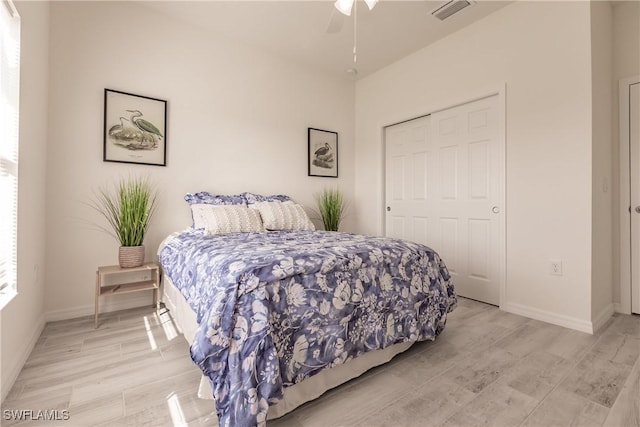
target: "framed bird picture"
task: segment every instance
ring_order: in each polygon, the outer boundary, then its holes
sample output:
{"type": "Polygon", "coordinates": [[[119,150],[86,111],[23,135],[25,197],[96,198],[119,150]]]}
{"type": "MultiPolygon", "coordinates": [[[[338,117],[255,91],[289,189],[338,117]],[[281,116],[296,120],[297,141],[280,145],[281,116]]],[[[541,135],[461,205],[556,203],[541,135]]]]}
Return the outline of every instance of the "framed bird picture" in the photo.
{"type": "Polygon", "coordinates": [[[166,109],[167,101],[163,100],[109,89],[105,89],[104,96],[104,143],[103,160],[109,162],[131,163],[161,166],[166,166],[166,109]]]}
{"type": "Polygon", "coordinates": [[[331,177],[338,178],[338,133],[330,131],[312,128],[308,128],[308,176],[331,177]]]}

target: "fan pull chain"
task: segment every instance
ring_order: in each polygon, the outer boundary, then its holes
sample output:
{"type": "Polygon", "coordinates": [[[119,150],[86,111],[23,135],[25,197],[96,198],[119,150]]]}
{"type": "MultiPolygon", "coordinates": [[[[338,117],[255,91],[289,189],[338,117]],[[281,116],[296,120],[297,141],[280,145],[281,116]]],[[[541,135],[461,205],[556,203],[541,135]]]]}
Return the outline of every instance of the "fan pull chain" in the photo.
{"type": "Polygon", "coordinates": [[[354,1],[354,37],[353,56],[354,64],[358,63],[357,62],[357,1],[354,1]]]}

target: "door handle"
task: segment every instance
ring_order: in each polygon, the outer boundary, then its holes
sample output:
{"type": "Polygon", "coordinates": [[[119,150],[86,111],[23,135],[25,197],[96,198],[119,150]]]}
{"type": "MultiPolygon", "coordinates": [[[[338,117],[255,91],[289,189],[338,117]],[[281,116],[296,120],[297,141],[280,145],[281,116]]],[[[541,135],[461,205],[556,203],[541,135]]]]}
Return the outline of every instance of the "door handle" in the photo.
{"type": "Polygon", "coordinates": [[[498,214],[500,212],[500,208],[497,206],[493,206],[491,210],[494,214],[498,214]]]}
{"type": "Polygon", "coordinates": [[[635,213],[640,213],[640,206],[636,206],[635,211],[637,212],[635,213]]]}
{"type": "Polygon", "coordinates": [[[391,211],[391,207],[389,206],[388,205],[386,209],[388,213],[389,212],[391,211]]]}

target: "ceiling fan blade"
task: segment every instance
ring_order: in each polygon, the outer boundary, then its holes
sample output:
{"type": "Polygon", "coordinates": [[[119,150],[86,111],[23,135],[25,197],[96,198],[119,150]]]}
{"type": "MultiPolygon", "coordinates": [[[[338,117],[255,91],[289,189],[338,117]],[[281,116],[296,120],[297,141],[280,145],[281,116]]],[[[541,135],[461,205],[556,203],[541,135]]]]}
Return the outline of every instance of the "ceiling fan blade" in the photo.
{"type": "Polygon", "coordinates": [[[365,0],[365,2],[367,5],[369,9],[369,10],[373,10],[378,1],[379,0],[365,0]]]}
{"type": "Polygon", "coordinates": [[[340,32],[344,24],[345,16],[336,9],[332,7],[332,12],[325,33],[331,34],[340,32]]]}
{"type": "Polygon", "coordinates": [[[349,16],[351,15],[351,11],[354,5],[355,1],[356,0],[336,0],[334,4],[334,7],[344,15],[349,16]]]}

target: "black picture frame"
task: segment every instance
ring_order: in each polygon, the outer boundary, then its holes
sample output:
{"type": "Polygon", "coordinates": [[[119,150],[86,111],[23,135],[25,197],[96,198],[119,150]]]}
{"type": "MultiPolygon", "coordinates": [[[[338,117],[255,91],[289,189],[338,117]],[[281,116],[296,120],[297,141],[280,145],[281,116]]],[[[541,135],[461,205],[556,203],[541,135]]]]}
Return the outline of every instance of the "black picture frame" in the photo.
{"type": "Polygon", "coordinates": [[[103,161],[108,162],[129,163],[158,166],[166,166],[166,158],[167,142],[166,135],[167,113],[167,101],[160,99],[104,88],[104,122],[103,145],[103,161]]]}
{"type": "Polygon", "coordinates": [[[308,176],[325,177],[338,178],[338,133],[331,131],[314,128],[308,128],[308,176]]]}

